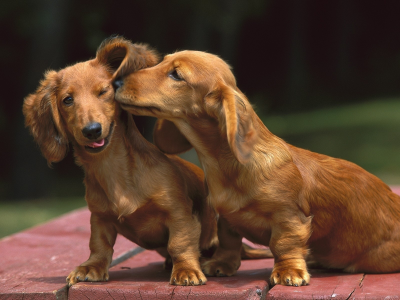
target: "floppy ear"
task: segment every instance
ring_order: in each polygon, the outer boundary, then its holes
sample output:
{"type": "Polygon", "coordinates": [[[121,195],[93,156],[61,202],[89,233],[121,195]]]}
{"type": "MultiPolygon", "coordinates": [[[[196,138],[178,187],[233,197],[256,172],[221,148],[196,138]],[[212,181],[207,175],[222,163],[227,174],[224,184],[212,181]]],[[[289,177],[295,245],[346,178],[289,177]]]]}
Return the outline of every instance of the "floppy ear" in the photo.
{"type": "Polygon", "coordinates": [[[35,94],[28,95],[24,100],[23,109],[23,113],[25,117],[25,124],[29,129],[35,140],[38,144],[50,167],[52,162],[58,162],[64,158],[68,149],[68,139],[62,126],[59,112],[57,106],[56,100],[57,82],[57,72],[53,71],[49,71],[45,74],[45,78],[41,83],[35,94]]]}
{"type": "Polygon", "coordinates": [[[254,113],[253,109],[245,96],[239,91],[222,83],[220,83],[216,91],[210,93],[211,97],[218,97],[220,101],[214,101],[214,103],[222,101],[222,108],[221,113],[218,117],[221,125],[225,125],[228,143],[232,152],[238,161],[243,164],[247,163],[251,157],[254,145],[258,137],[258,133],[253,123],[253,117],[254,113]]]}
{"type": "Polygon", "coordinates": [[[168,120],[164,119],[158,119],[156,122],[153,134],[153,141],[156,146],[163,152],[169,154],[177,154],[185,152],[191,149],[192,146],[183,134],[179,130],[174,123],[168,120]]]}
{"type": "Polygon", "coordinates": [[[113,79],[115,79],[144,68],[153,66],[159,62],[160,60],[159,56],[155,50],[144,44],[134,44],[128,40],[124,39],[123,37],[115,36],[107,39],[102,42],[97,51],[96,56],[97,60],[104,65],[108,66],[110,72],[114,74],[113,79]]]}

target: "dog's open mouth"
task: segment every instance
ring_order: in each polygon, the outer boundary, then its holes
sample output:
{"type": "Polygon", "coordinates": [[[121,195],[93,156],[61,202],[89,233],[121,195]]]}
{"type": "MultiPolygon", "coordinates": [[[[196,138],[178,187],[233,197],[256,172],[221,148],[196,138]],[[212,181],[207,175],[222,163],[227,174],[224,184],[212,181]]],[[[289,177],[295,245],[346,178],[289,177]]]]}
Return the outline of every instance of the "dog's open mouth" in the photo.
{"type": "Polygon", "coordinates": [[[89,144],[85,146],[85,150],[90,153],[98,153],[102,151],[106,148],[109,143],[111,136],[113,132],[114,123],[113,121],[110,125],[109,134],[104,139],[98,140],[89,144]]]}

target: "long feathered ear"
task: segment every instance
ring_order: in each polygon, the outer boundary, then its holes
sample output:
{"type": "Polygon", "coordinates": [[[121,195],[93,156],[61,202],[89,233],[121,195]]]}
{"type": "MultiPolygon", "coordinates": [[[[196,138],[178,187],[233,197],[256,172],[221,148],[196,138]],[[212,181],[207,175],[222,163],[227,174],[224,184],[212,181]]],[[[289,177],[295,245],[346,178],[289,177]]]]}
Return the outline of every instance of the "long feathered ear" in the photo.
{"type": "Polygon", "coordinates": [[[164,119],[158,119],[155,125],[153,135],[153,141],[156,146],[163,152],[169,154],[177,154],[185,152],[191,149],[192,146],[183,134],[179,130],[174,123],[168,120],[164,119]]]}
{"type": "Polygon", "coordinates": [[[23,109],[23,113],[25,117],[25,124],[29,129],[35,140],[38,144],[50,167],[52,162],[58,162],[64,158],[68,150],[68,139],[62,126],[59,112],[57,106],[56,98],[57,86],[57,72],[53,71],[49,71],[45,74],[45,78],[40,84],[35,94],[28,95],[24,100],[23,109]]]}
{"type": "Polygon", "coordinates": [[[99,62],[107,66],[112,74],[114,74],[113,78],[115,79],[144,68],[153,66],[159,62],[160,60],[159,56],[155,50],[144,44],[134,44],[128,40],[124,39],[123,37],[115,36],[107,39],[102,42],[97,51],[96,57],[99,62]]]}
{"type": "Polygon", "coordinates": [[[247,163],[251,157],[254,145],[257,140],[258,133],[253,123],[253,119],[254,111],[247,99],[241,92],[223,83],[219,83],[217,88],[207,96],[213,98],[212,104],[222,103],[222,108],[219,104],[220,110],[217,114],[221,126],[223,129],[225,124],[228,143],[232,152],[238,161],[243,164],[247,163]]]}

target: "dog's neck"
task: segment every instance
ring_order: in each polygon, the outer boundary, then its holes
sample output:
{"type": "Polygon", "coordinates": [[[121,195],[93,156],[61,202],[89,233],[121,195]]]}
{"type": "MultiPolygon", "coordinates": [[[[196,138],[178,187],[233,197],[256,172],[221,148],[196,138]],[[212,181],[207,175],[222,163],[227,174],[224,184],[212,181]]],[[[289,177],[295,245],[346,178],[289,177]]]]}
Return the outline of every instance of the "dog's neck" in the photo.
{"type": "Polygon", "coordinates": [[[179,119],[174,121],[175,124],[195,149],[197,153],[208,180],[210,180],[210,176],[222,177],[217,180],[219,181],[232,176],[232,170],[235,169],[234,173],[242,171],[245,167],[238,162],[230,149],[226,136],[223,136],[217,122],[213,119],[206,119],[202,118],[198,120],[196,119],[185,120],[179,119]]]}
{"type": "Polygon", "coordinates": [[[219,124],[214,120],[197,120],[193,119],[187,120],[174,120],[174,123],[194,147],[204,170],[207,181],[209,186],[214,185],[234,187],[236,192],[246,194],[248,189],[251,188],[247,183],[253,180],[259,180],[257,176],[263,173],[263,179],[268,180],[273,169],[277,167],[291,159],[286,143],[271,133],[256,115],[254,119],[255,126],[259,132],[259,137],[257,141],[254,145],[252,155],[248,163],[242,165],[235,157],[228,143],[226,132],[221,129],[219,124]],[[258,164],[261,160],[263,164],[258,164]]]}
{"type": "Polygon", "coordinates": [[[85,149],[81,146],[73,145],[77,165],[82,166],[85,172],[86,200],[91,211],[111,212],[119,218],[130,214],[144,204],[142,197],[137,196],[137,191],[133,185],[140,172],[135,172],[137,164],[140,159],[139,153],[144,151],[149,144],[139,132],[132,118],[128,114],[128,120],[122,120],[119,116],[115,121],[114,130],[108,146],[101,153],[95,154],[87,153],[85,149]],[[91,190],[87,190],[90,185],[91,190]]]}

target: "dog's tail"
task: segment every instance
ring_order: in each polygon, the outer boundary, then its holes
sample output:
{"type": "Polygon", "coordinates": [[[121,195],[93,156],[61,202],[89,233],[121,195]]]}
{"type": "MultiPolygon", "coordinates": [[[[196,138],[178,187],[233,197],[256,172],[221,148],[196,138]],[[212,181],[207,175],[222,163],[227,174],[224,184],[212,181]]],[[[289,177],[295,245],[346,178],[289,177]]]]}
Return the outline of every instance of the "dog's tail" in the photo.
{"type": "Polygon", "coordinates": [[[272,258],[274,257],[270,249],[268,248],[254,248],[245,243],[242,243],[241,254],[241,258],[244,259],[255,259],[272,258]]]}

